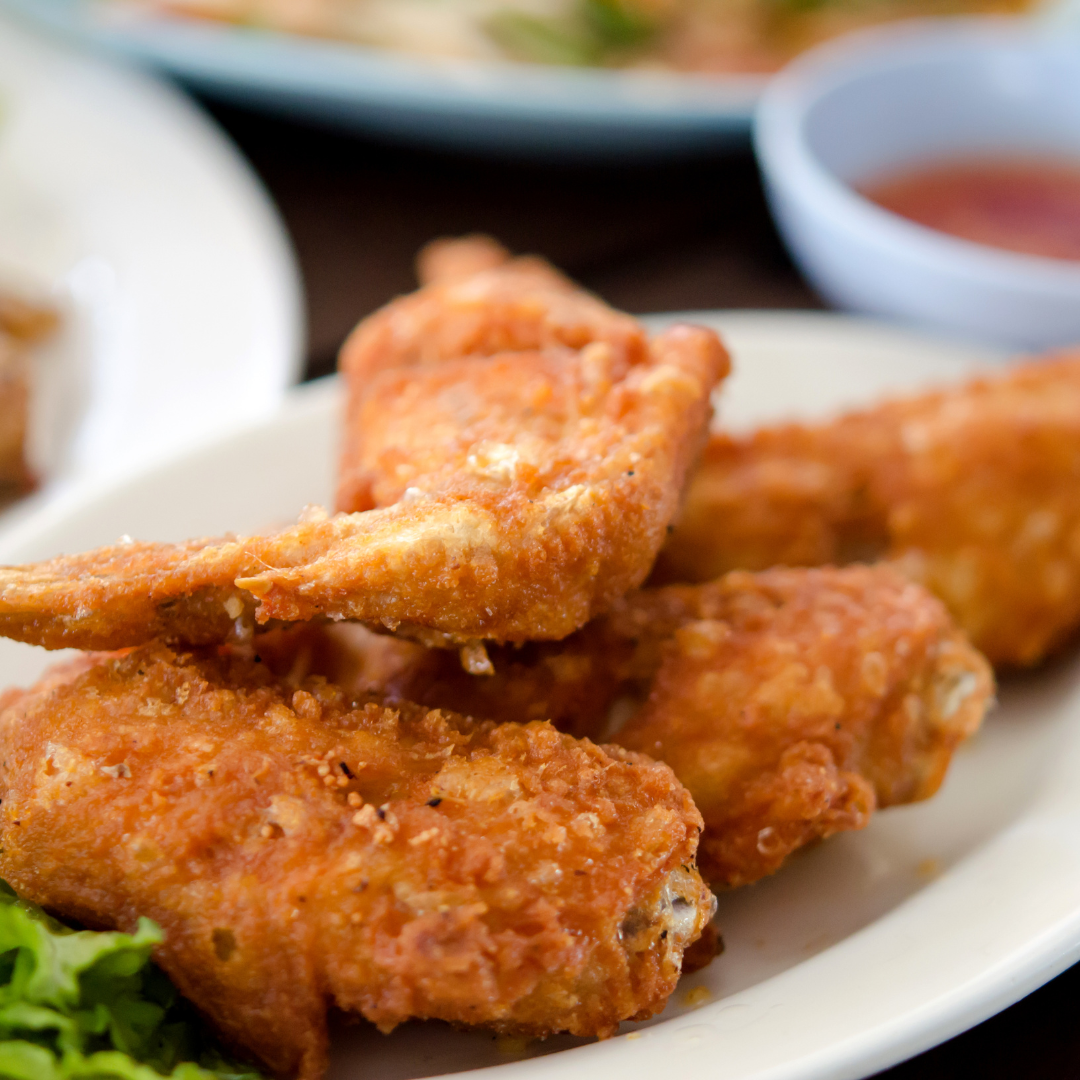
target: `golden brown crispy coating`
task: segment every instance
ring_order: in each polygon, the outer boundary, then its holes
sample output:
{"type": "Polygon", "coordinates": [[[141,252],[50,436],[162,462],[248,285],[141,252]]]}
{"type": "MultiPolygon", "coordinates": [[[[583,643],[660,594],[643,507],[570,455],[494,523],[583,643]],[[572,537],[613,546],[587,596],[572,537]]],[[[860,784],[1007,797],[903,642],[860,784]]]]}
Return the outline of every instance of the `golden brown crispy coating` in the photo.
{"type": "Polygon", "coordinates": [[[682,952],[709,920],[715,903],[692,865],[702,819],[668,767],[625,751],[574,740],[546,724],[480,725],[437,710],[354,702],[322,679],[290,685],[251,660],[226,655],[180,654],[155,644],[120,656],[86,657],[8,702],[0,719],[1,873],[24,897],[93,927],[132,928],[140,914],[157,919],[167,935],[157,957],[179,987],[235,1045],[256,1054],[275,1075],[317,1078],[325,1067],[327,1007],[359,1012],[386,1030],[412,1016],[528,1034],[609,1035],[624,1018],[649,1016],[663,1006],[678,977],[682,952]]]}
{"type": "Polygon", "coordinates": [[[343,346],[338,363],[349,392],[336,508],[347,513],[395,504],[416,480],[444,463],[443,441],[481,444],[479,473],[509,474],[538,465],[560,445],[575,441],[575,428],[593,412],[598,400],[635,365],[648,361],[648,342],[643,328],[633,317],[611,309],[537,257],[510,258],[510,254],[488,237],[478,236],[430,243],[418,256],[418,273],[424,285],[419,291],[397,299],[360,323],[343,346]],[[419,368],[430,368],[465,359],[472,361],[433,385],[416,391],[405,409],[394,409],[395,399],[411,386],[419,368]],[[579,367],[584,360],[585,385],[571,387],[548,383],[554,368],[579,367]],[[434,414],[410,418],[418,400],[434,407],[434,414]],[[498,371],[483,361],[501,357],[498,371]],[[578,397],[584,397],[584,416],[579,416],[578,397]],[[540,364],[548,376],[528,370],[540,364]],[[521,425],[533,430],[524,439],[521,425]]]}
{"type": "Polygon", "coordinates": [[[699,858],[703,874],[710,880],[734,887],[774,872],[791,852],[815,839],[865,825],[873,809],[928,798],[938,790],[955,747],[978,728],[994,688],[989,666],[957,629],[938,600],[885,566],[733,573],[710,586],[664,588],[668,610],[677,599],[685,603],[685,623],[662,644],[660,664],[646,702],[615,737],[620,744],[666,760],[690,790],[707,823],[699,858]]]}
{"type": "Polygon", "coordinates": [[[683,514],[658,563],[657,580],[703,581],[730,569],[846,561],[875,551],[897,561],[902,570],[940,596],[976,645],[996,664],[1031,665],[1063,642],[1080,625],[1080,353],[1024,363],[1000,375],[978,379],[961,387],[894,401],[817,426],[789,425],[760,431],[744,439],[714,438],[691,484],[683,514]]]}
{"type": "Polygon", "coordinates": [[[521,646],[488,646],[487,653],[493,667],[492,675],[469,675],[454,653],[375,633],[356,623],[298,625],[261,634],[255,643],[261,660],[283,677],[294,678],[317,674],[355,694],[373,693],[390,702],[412,701],[502,723],[552,719],[561,730],[577,737],[603,738],[611,705],[624,686],[627,663],[634,650],[623,637],[601,634],[607,620],[601,619],[559,643],[528,642],[521,646]]]}
{"type": "Polygon", "coordinates": [[[492,649],[493,677],[471,677],[447,654],[402,642],[386,642],[353,627],[310,628],[306,642],[288,646],[269,658],[273,664],[296,663],[354,686],[501,721],[549,718],[565,731],[604,738],[612,710],[631,717],[613,740],[669,762],[693,795],[707,823],[700,856],[703,874],[726,886],[742,885],[776,870],[792,851],[816,838],[864,826],[875,807],[926,799],[938,789],[956,745],[978,728],[994,687],[987,664],[957,630],[941,603],[888,566],[734,572],[710,585],[647,589],[623,599],[609,614],[562,642],[492,649]]]}
{"type": "MultiPolygon", "coordinates": [[[[719,433],[712,436],[690,481],[674,532],[667,538],[650,580],[655,584],[710,581],[734,569],[762,570],[775,566],[837,565],[879,555],[886,545],[882,509],[870,503],[867,462],[894,444],[867,443],[850,435],[851,417],[817,427],[788,424],[758,430],[742,438],[719,433]]],[[[860,427],[858,436],[876,438],[882,430],[860,427]]]]}
{"type": "Polygon", "coordinates": [[[0,572],[0,634],[49,647],[118,648],[154,640],[199,644],[224,640],[236,622],[328,618],[359,620],[437,645],[563,638],[644,579],[677,507],[683,482],[706,434],[711,391],[728,370],[728,357],[712,331],[678,326],[646,345],[637,324],[570,286],[544,263],[519,259],[498,271],[490,297],[481,289],[483,274],[400,299],[359,329],[342,360],[353,386],[350,453],[354,513],[329,517],[315,510],[279,534],[175,544],[130,544],[0,572]],[[456,307],[438,290],[459,287],[480,297],[467,313],[501,347],[527,350],[454,358],[477,341],[460,341],[456,307]]]}
{"type": "Polygon", "coordinates": [[[395,300],[359,324],[344,344],[339,359],[340,369],[353,389],[380,372],[401,367],[428,366],[452,359],[561,348],[579,351],[591,343],[606,343],[622,363],[643,363],[647,349],[647,336],[641,324],[630,315],[616,311],[575,284],[540,257],[514,257],[487,236],[437,240],[421,250],[417,260],[422,289],[395,300]]]}

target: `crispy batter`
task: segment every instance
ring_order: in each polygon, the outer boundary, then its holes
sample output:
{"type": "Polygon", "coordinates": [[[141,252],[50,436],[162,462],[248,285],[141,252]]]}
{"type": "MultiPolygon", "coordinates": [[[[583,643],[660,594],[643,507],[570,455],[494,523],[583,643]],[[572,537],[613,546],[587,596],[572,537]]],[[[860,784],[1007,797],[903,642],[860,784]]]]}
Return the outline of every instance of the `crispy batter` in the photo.
{"type": "Polygon", "coordinates": [[[526,643],[521,646],[488,646],[487,653],[493,667],[492,674],[474,676],[464,670],[455,653],[372,632],[357,623],[306,624],[270,631],[257,639],[258,656],[282,677],[295,678],[316,674],[340,685],[350,694],[375,693],[389,702],[410,701],[499,722],[526,722],[551,719],[567,734],[601,740],[606,729],[608,712],[622,688],[633,647],[624,638],[603,633],[608,621],[601,619],[559,643],[526,643]]]}
{"type": "Polygon", "coordinates": [[[941,603],[888,566],[733,573],[709,585],[648,589],[624,599],[608,614],[563,642],[492,649],[493,677],[470,677],[448,655],[402,642],[385,642],[354,628],[310,629],[305,643],[280,646],[271,663],[298,663],[354,686],[501,721],[547,718],[574,734],[604,737],[612,711],[631,718],[612,739],[670,763],[701,809],[707,824],[700,855],[703,874],[726,886],[742,885],[776,870],[792,851],[814,839],[866,825],[873,808],[925,799],[938,790],[955,746],[978,727],[994,688],[988,666],[953,624],[941,603]]]}
{"type": "Polygon", "coordinates": [[[338,362],[349,392],[336,508],[347,513],[395,504],[415,481],[445,464],[444,441],[480,445],[471,473],[511,484],[524,469],[526,476],[563,444],[572,444],[601,399],[633,366],[647,362],[649,350],[644,329],[633,317],[612,309],[571,282],[543,260],[533,257],[513,258],[489,237],[475,237],[430,243],[418,256],[418,273],[425,287],[394,301],[359,324],[344,345],[338,362]],[[467,358],[473,362],[449,375],[446,383],[420,390],[404,409],[393,407],[398,396],[409,389],[419,369],[437,367],[467,358]],[[570,365],[585,375],[584,384],[568,386],[553,371],[570,365]],[[413,418],[418,399],[434,411],[413,418]],[[484,361],[502,360],[498,367],[484,361]]]}
{"type": "Polygon", "coordinates": [[[744,439],[714,438],[691,485],[682,516],[657,565],[657,581],[702,581],[733,568],[757,569],[779,563],[807,565],[842,562],[876,552],[895,560],[904,572],[940,596],[976,645],[996,664],[1034,665],[1073,633],[1080,622],[1080,353],[1028,362],[1000,375],[979,379],[957,388],[894,401],[817,426],[788,425],[759,431],[744,439]]]}
{"type": "MultiPolygon", "coordinates": [[[[743,438],[717,433],[710,440],[691,479],[676,525],[659,557],[650,581],[657,584],[710,581],[734,569],[761,570],[776,566],[838,565],[880,554],[886,544],[881,509],[869,503],[867,462],[893,444],[866,446],[847,438],[850,417],[817,427],[790,424],[761,429],[743,438]]],[[[861,434],[880,437],[882,430],[871,428],[861,434]]]]}
{"type": "Polygon", "coordinates": [[[562,639],[644,579],[676,509],[685,477],[706,435],[711,391],[728,370],[728,357],[712,331],[676,326],[647,345],[636,322],[580,292],[539,260],[517,260],[501,268],[426,289],[396,302],[361,326],[342,355],[353,398],[343,483],[358,514],[307,512],[298,525],[272,535],[171,544],[135,543],[0,572],[0,634],[48,647],[119,648],[154,640],[198,644],[221,641],[238,625],[328,617],[359,620],[437,645],[473,646],[472,662],[483,669],[482,640],[562,639]],[[526,350],[480,355],[485,348],[526,350]]]}
{"type": "Polygon", "coordinates": [[[845,569],[773,570],[758,574],[734,573],[707,587],[673,587],[659,592],[684,600],[687,620],[662,646],[660,666],[645,704],[616,736],[619,743],[667,761],[691,792],[707,823],[699,859],[707,879],[729,886],[743,885],[775,871],[792,851],[813,840],[865,825],[873,809],[928,798],[938,790],[955,747],[978,728],[994,688],[989,666],[959,632],[938,600],[885,567],[853,567],[845,569]]]}
{"type": "Polygon", "coordinates": [[[364,381],[383,371],[403,367],[426,366],[468,356],[478,357],[559,347],[578,351],[593,343],[606,343],[623,363],[635,364],[645,361],[648,340],[643,327],[634,317],[613,309],[572,282],[543,259],[533,256],[511,258],[506,250],[486,236],[436,240],[421,250],[416,263],[422,289],[397,299],[356,326],[340,352],[339,367],[352,388],[362,389],[364,381]]]}
{"type": "Polygon", "coordinates": [[[604,749],[560,734],[548,724],[478,725],[437,710],[354,702],[322,679],[289,684],[253,661],[229,655],[179,654],[153,644],[121,656],[86,657],[8,700],[0,718],[1,874],[25,897],[90,926],[132,928],[139,915],[154,917],[166,932],[158,958],[180,988],[236,1045],[257,1055],[277,1075],[316,1079],[326,1066],[326,1009],[357,1011],[386,1030],[413,1016],[529,1034],[610,1035],[622,1019],[649,1016],[663,1006],[677,979],[683,950],[707,924],[715,904],[693,866],[701,818],[668,767],[617,748],[604,749]]]}

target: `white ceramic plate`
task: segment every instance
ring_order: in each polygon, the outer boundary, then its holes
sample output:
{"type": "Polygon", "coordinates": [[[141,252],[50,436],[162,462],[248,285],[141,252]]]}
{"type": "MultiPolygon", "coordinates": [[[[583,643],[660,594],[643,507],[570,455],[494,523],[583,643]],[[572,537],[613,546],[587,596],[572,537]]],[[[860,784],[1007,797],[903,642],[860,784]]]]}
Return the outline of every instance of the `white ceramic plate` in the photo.
{"type": "Polygon", "coordinates": [[[65,330],[38,363],[32,434],[34,460],[47,482],[98,475],[196,443],[214,432],[272,412],[299,372],[303,339],[298,275],[284,230],[256,178],[234,149],[186,98],[157,81],[89,57],[0,18],[0,281],[50,299],[62,309],[65,330]]]}
{"type": "MultiPolygon", "coordinates": [[[[696,1080],[843,1080],[870,1074],[978,1022],[1056,974],[1080,955],[1080,685],[1080,659],[1072,655],[1046,671],[1006,684],[983,732],[958,754],[943,791],[930,803],[882,812],[862,833],[845,834],[801,854],[772,879],[721,897],[718,918],[728,951],[705,970],[683,981],[665,1014],[602,1044],[559,1038],[535,1045],[517,1059],[505,1056],[489,1036],[460,1033],[438,1024],[411,1024],[384,1038],[365,1024],[340,1032],[331,1080],[403,1080],[498,1065],[500,1080],[591,1080],[601,1076],[643,1080],[674,1074],[696,1080]],[[699,987],[707,1001],[693,1008],[686,998],[699,987]]],[[[121,484],[73,493],[0,540],[2,562],[47,556],[113,540],[124,532],[145,539],[172,539],[230,529],[246,530],[292,517],[308,502],[331,496],[339,388],[332,380],[297,391],[276,420],[254,426],[121,484]]],[[[724,314],[704,317],[728,333],[738,368],[723,411],[733,421],[815,415],[895,389],[956,378],[993,358],[876,325],[828,315],[724,314]]],[[[29,682],[51,658],[40,650],[0,641],[0,685],[29,682]]]]}

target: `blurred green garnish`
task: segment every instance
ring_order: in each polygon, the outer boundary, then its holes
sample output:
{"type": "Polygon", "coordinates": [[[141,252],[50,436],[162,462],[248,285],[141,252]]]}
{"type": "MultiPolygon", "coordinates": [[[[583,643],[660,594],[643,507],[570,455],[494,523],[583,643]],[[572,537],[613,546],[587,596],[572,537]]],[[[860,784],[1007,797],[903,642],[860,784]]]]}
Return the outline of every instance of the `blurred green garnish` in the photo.
{"type": "Polygon", "coordinates": [[[486,30],[507,54],[515,58],[541,63],[581,66],[599,65],[613,60],[645,44],[654,37],[659,27],[630,0],[579,0],[570,15],[545,17],[510,11],[500,12],[487,21],[486,30]]]}
{"type": "Polygon", "coordinates": [[[580,4],[582,17],[598,41],[608,48],[621,48],[639,46],[649,41],[658,29],[656,22],[648,18],[642,10],[633,3],[626,0],[581,0],[580,4]]]}
{"type": "Polygon", "coordinates": [[[487,21],[486,28],[489,34],[503,50],[512,57],[539,63],[584,66],[598,63],[600,58],[594,42],[584,28],[568,20],[527,15],[522,13],[506,11],[496,14],[487,21]]]}

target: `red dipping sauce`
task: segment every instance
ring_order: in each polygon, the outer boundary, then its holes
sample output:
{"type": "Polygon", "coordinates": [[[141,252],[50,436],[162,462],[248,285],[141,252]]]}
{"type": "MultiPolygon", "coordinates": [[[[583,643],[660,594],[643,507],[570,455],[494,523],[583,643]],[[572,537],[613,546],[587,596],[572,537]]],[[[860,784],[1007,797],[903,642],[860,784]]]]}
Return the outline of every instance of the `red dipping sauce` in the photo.
{"type": "Polygon", "coordinates": [[[1059,259],[1080,261],[1080,164],[1050,159],[975,159],[925,166],[879,179],[859,187],[862,194],[884,208],[923,225],[971,241],[1013,251],[1059,259]]]}

